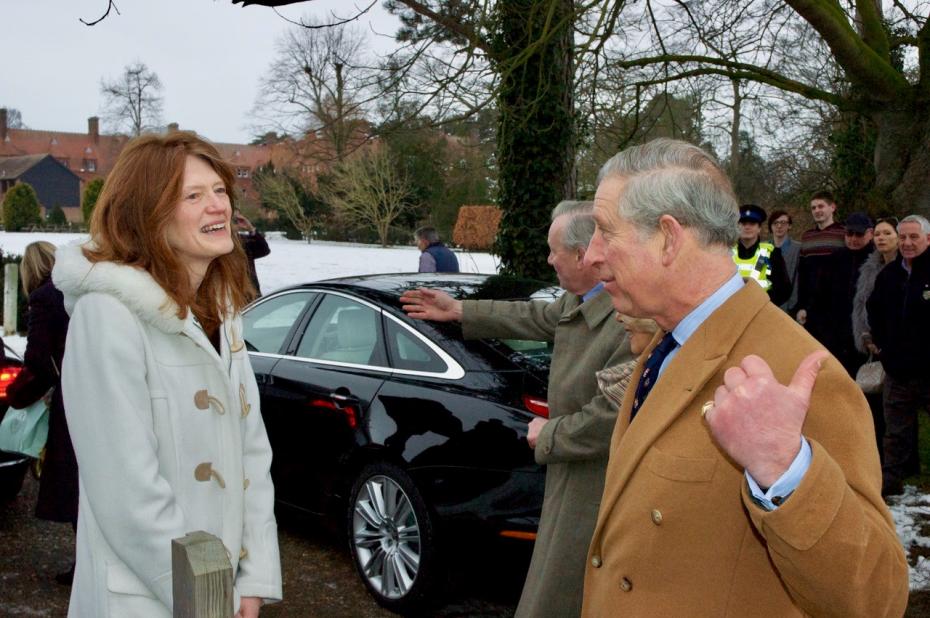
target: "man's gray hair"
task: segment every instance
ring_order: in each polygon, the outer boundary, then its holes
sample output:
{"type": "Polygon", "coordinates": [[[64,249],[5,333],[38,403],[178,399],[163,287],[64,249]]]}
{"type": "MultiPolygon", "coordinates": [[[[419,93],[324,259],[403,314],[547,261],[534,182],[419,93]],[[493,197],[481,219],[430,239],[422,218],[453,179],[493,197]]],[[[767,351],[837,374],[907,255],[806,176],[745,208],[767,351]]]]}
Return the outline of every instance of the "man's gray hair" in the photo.
{"type": "Polygon", "coordinates": [[[562,240],[563,245],[571,249],[587,247],[593,235],[595,228],[593,213],[594,205],[592,201],[562,200],[553,210],[551,214],[551,222],[561,215],[569,215],[570,218],[564,230],[562,240]]]}
{"type": "Polygon", "coordinates": [[[926,234],[930,234],[930,221],[926,218],[920,215],[912,214],[901,219],[897,227],[897,231],[900,233],[902,225],[906,223],[915,222],[920,224],[922,233],[926,234]]]}
{"type": "Polygon", "coordinates": [[[415,238],[424,240],[428,243],[433,243],[441,241],[439,235],[435,228],[431,226],[424,226],[419,228],[415,232],[415,238]]]}
{"type": "Polygon", "coordinates": [[[610,178],[622,177],[626,182],[617,207],[617,213],[634,224],[641,233],[652,235],[658,228],[660,216],[671,215],[683,226],[692,229],[703,246],[716,245],[733,246],[738,240],[738,204],[728,177],[711,155],[695,145],[678,140],[659,138],[645,144],[628,148],[614,156],[603,165],[598,176],[598,184],[610,178]]]}

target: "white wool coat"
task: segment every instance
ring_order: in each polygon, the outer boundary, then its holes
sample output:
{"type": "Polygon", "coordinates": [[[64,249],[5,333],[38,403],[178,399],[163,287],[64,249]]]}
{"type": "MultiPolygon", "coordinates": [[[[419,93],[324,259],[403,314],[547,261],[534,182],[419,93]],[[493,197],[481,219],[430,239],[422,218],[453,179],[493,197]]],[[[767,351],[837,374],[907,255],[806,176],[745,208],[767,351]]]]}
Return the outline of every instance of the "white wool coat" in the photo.
{"type": "Polygon", "coordinates": [[[76,568],[68,617],[170,617],[172,613],[171,540],[201,529],[221,538],[233,566],[235,610],[242,595],[278,601],[283,595],[270,469],[271,452],[259,408],[258,390],[241,335],[241,318],[236,314],[221,325],[219,355],[189,312],[184,320],[177,318],[177,306],[145,270],[107,262],[90,264],[75,244],[58,248],[52,281],[63,294],[71,317],[62,369],[62,392],[79,468],[80,489],[76,568]]]}

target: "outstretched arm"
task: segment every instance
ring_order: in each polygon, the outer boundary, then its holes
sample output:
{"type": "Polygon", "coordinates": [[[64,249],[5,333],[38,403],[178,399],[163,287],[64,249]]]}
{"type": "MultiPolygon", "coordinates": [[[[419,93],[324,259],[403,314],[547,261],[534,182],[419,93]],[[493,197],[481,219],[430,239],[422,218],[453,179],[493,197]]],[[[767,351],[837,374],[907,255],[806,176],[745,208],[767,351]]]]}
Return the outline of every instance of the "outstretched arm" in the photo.
{"type": "Polygon", "coordinates": [[[462,321],[462,302],[455,299],[443,291],[424,288],[406,291],[400,298],[404,310],[411,318],[439,321],[462,321]]]}

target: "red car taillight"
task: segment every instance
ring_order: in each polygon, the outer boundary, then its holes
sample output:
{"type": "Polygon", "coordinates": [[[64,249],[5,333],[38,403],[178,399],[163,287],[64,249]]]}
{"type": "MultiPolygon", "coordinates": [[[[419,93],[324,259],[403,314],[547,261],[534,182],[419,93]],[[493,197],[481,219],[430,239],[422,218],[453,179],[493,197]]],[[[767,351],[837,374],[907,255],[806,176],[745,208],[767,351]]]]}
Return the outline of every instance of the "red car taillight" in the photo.
{"type": "Polygon", "coordinates": [[[546,400],[528,395],[523,395],[523,402],[527,410],[537,415],[545,418],[549,418],[549,408],[548,403],[546,400]]]}
{"type": "Polygon", "coordinates": [[[16,378],[22,370],[22,366],[7,366],[5,367],[0,367],[0,399],[6,400],[7,395],[7,388],[16,378]]]}

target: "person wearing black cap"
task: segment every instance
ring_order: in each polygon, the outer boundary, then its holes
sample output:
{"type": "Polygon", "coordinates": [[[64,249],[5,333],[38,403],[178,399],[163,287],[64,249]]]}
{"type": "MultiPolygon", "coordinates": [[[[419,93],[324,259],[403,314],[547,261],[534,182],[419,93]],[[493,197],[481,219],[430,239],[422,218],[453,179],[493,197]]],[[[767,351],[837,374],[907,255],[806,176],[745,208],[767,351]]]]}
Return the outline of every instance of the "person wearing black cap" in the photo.
{"type": "Polygon", "coordinates": [[[875,248],[872,242],[874,224],[867,214],[859,212],[849,215],[845,222],[845,246],[829,255],[819,275],[809,307],[808,316],[821,326],[812,334],[837,358],[853,378],[867,357],[856,349],[853,333],[852,318],[853,304],[861,266],[875,248]]]}
{"type": "Polygon", "coordinates": [[[762,224],[767,218],[764,209],[754,204],[747,204],[740,207],[739,230],[739,240],[732,250],[733,258],[741,277],[745,280],[753,279],[768,293],[771,300],[778,305],[784,303],[791,294],[791,283],[780,250],[770,243],[761,241],[760,237],[762,224]]]}

